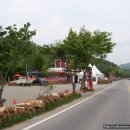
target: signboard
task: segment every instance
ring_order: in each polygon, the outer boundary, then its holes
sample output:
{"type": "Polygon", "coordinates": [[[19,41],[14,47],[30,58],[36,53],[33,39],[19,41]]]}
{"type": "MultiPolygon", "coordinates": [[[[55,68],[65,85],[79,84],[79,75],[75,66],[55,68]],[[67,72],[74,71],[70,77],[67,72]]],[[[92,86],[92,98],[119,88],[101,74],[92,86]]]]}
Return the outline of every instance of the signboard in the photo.
{"type": "Polygon", "coordinates": [[[89,66],[86,70],[86,77],[87,83],[87,87],[89,90],[93,90],[92,77],[92,68],[90,67],[89,66]]]}
{"type": "Polygon", "coordinates": [[[90,67],[88,67],[86,71],[86,76],[87,80],[92,80],[92,68],[90,67]]]}

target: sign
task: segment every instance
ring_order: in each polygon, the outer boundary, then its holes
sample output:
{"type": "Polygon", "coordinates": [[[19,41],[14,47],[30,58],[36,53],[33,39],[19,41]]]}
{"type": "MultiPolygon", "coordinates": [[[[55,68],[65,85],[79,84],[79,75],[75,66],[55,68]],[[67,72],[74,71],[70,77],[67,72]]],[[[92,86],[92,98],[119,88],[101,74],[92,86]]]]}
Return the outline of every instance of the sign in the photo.
{"type": "Polygon", "coordinates": [[[92,68],[90,67],[88,67],[86,71],[86,76],[87,80],[91,80],[92,78],[92,68]]]}
{"type": "Polygon", "coordinates": [[[90,67],[89,66],[86,70],[86,75],[87,83],[87,87],[89,90],[93,90],[92,75],[92,68],[90,67]]]}

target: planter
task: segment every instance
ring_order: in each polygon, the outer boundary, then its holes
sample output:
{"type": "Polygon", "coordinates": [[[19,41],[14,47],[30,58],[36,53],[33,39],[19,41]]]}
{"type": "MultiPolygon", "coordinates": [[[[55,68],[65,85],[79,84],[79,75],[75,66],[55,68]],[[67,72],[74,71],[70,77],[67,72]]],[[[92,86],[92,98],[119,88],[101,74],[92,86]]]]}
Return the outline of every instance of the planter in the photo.
{"type": "Polygon", "coordinates": [[[87,92],[87,88],[85,87],[80,87],[80,92],[83,93],[87,92]]]}
{"type": "Polygon", "coordinates": [[[93,89],[89,89],[85,87],[80,87],[80,92],[83,93],[94,91],[93,89]]]}

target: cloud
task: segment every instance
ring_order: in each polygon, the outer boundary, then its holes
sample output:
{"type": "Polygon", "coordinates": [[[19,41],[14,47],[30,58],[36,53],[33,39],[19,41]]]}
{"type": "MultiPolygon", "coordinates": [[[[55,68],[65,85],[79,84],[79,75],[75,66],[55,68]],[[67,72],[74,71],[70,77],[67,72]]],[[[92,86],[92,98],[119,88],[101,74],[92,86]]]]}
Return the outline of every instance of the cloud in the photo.
{"type": "MultiPolygon", "coordinates": [[[[130,10],[129,5],[130,5],[130,1],[128,0],[122,1],[124,0],[1,0],[0,17],[0,25],[5,26],[16,24],[21,27],[25,22],[30,22],[32,26],[31,28],[37,30],[37,35],[32,39],[39,44],[49,43],[59,39],[62,39],[66,37],[70,27],[71,27],[75,30],[79,31],[80,27],[84,25],[91,31],[97,30],[98,29],[102,31],[112,32],[113,36],[113,41],[117,43],[117,44],[120,43],[130,41],[129,39],[130,29],[129,30],[130,24],[130,19],[129,14],[130,10]]],[[[118,49],[115,50],[115,53],[111,54],[112,56],[113,57],[109,56],[107,57],[114,62],[117,56],[120,57],[120,51],[123,56],[123,51],[126,50],[122,48],[122,50],[118,49]]],[[[124,62],[128,62],[130,60],[123,60],[123,58],[120,62],[116,60],[116,63],[124,62]]],[[[128,51],[124,53],[127,53],[127,54],[124,55],[128,55],[128,51]]]]}

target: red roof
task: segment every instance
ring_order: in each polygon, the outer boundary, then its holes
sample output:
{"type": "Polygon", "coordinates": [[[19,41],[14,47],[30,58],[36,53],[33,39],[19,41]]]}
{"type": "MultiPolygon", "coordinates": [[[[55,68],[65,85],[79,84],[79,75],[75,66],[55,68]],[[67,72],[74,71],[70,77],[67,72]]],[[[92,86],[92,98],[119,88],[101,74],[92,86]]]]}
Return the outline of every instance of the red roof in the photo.
{"type": "Polygon", "coordinates": [[[17,73],[15,76],[16,77],[21,77],[23,76],[17,73]]]}

